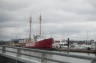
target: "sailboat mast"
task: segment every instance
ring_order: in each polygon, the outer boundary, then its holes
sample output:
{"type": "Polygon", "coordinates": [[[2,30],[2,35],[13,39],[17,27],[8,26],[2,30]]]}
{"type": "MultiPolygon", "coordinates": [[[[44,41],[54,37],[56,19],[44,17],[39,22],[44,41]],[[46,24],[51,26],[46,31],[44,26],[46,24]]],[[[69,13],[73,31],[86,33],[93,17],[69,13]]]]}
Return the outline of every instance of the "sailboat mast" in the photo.
{"type": "Polygon", "coordinates": [[[30,29],[29,34],[29,41],[31,41],[31,29],[32,17],[30,15],[29,26],[30,29]]]}
{"type": "Polygon", "coordinates": [[[42,32],[41,29],[41,23],[42,19],[41,14],[39,19],[40,21],[40,37],[42,32]]]}

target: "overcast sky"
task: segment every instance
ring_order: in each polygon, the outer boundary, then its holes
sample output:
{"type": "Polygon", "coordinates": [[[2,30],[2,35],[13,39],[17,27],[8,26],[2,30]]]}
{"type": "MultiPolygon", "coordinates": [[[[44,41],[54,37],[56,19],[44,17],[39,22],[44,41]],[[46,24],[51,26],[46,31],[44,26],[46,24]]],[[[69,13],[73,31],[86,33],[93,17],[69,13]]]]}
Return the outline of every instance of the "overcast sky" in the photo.
{"type": "Polygon", "coordinates": [[[95,39],[96,39],[96,0],[0,0],[0,40],[4,40],[5,39],[7,40],[17,38],[28,38],[28,29],[29,23],[28,25],[29,17],[32,16],[32,34],[38,34],[39,32],[39,19],[40,13],[42,16],[42,34],[49,36],[51,36],[57,38],[65,38],[65,39],[69,37],[69,38],[77,40],[95,39]]]}

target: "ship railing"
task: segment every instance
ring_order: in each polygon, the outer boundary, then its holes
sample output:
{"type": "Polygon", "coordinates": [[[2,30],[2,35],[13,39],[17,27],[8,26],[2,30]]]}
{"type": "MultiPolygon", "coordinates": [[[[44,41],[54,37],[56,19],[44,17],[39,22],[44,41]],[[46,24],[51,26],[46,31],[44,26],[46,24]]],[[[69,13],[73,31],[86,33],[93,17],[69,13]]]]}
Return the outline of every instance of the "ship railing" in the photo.
{"type": "MultiPolygon", "coordinates": [[[[75,55],[67,53],[62,52],[61,54],[61,52],[51,51],[46,50],[34,49],[28,48],[16,47],[4,46],[0,46],[0,51],[3,55],[4,54],[8,52],[10,53],[14,53],[18,56],[17,57],[23,56],[22,55],[31,57],[35,58],[40,59],[41,63],[47,63],[49,61],[53,62],[58,63],[68,63],[70,62],[66,62],[62,60],[58,60],[60,59],[62,59],[60,58],[56,59],[50,58],[52,57],[48,58],[48,56],[54,55],[58,56],[62,56],[63,59],[63,57],[69,57],[78,59],[89,60],[92,62],[90,63],[96,63],[96,57],[84,56],[79,55],[75,55]],[[36,55],[33,54],[36,53],[36,55]],[[38,52],[39,54],[40,55],[37,54],[38,52]],[[27,53],[26,54],[26,52],[27,52],[27,53]],[[28,53],[29,52],[31,53],[28,53]]],[[[49,62],[49,63],[50,63],[51,62],[49,62]]]]}

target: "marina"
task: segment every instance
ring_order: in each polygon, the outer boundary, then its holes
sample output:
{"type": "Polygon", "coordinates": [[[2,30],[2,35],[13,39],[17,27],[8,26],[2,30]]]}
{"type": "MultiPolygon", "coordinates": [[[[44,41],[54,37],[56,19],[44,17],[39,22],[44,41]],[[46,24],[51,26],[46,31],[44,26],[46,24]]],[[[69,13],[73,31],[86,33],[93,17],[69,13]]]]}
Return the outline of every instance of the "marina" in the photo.
{"type": "Polygon", "coordinates": [[[96,42],[94,40],[86,41],[88,42],[84,41],[78,41],[70,40],[70,38],[62,40],[56,40],[53,38],[52,37],[48,38],[43,37],[41,30],[41,14],[40,17],[40,25],[39,23],[40,27],[40,31],[39,35],[32,36],[35,38],[32,38],[31,33],[32,33],[31,30],[31,24],[32,22],[30,17],[29,24],[29,38],[27,39],[15,39],[11,41],[7,42],[5,42],[5,43],[1,41],[0,50],[1,59],[2,59],[1,63],[4,61],[4,58],[8,58],[7,59],[5,63],[11,62],[16,63],[14,62],[19,63],[78,63],[76,62],[81,63],[95,63],[96,61],[96,42]]]}
{"type": "Polygon", "coordinates": [[[96,0],[0,0],[0,63],[96,63],[96,0]]]}

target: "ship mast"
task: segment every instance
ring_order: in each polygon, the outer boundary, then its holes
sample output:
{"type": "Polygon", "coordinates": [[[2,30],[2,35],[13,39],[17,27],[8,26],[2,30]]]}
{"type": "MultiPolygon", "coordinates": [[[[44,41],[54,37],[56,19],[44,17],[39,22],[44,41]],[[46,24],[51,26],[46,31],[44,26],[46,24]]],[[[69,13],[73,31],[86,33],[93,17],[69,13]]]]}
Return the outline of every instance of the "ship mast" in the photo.
{"type": "Polygon", "coordinates": [[[40,23],[39,21],[40,25],[40,33],[39,31],[40,37],[42,33],[41,30],[41,22],[42,20],[41,13],[39,19],[40,23]]]}
{"type": "Polygon", "coordinates": [[[29,29],[30,27],[29,36],[29,42],[31,42],[31,29],[32,17],[30,15],[30,17],[29,20],[30,18],[29,23],[29,29]]]}

